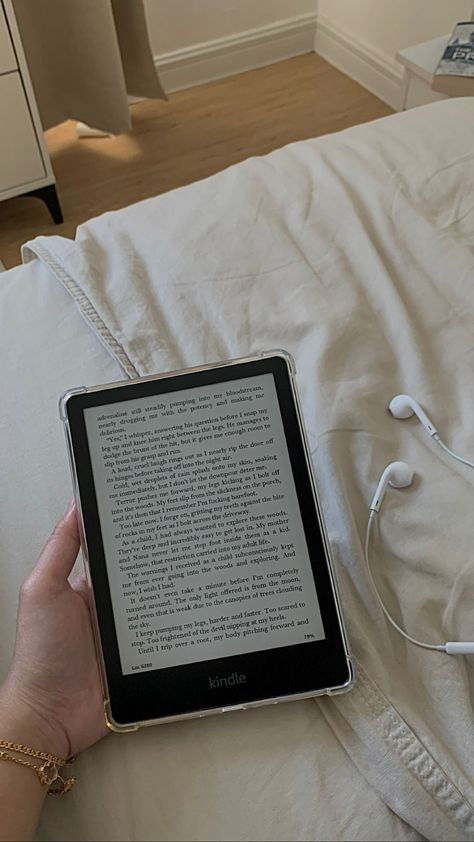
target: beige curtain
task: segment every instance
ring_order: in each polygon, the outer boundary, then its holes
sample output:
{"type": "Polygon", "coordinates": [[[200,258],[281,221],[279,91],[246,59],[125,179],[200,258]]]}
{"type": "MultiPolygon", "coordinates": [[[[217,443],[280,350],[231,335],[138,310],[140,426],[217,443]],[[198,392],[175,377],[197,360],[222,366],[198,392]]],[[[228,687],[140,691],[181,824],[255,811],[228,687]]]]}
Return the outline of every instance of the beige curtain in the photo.
{"type": "Polygon", "coordinates": [[[127,97],[127,93],[137,96],[166,98],[158,78],[151,51],[143,4],[143,0],[12,0],[44,128],[72,118],[108,132],[119,133],[131,128],[127,97]]]}

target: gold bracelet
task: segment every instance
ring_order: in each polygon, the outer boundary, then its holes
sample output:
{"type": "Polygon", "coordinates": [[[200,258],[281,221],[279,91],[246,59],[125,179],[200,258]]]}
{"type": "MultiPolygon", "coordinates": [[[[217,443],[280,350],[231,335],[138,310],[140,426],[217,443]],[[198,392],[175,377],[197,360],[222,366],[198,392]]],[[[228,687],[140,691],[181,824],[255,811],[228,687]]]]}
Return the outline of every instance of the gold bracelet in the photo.
{"type": "Polygon", "coordinates": [[[48,794],[62,795],[68,792],[76,782],[75,778],[64,779],[60,774],[59,769],[70,765],[74,759],[64,760],[51,754],[39,751],[24,745],[7,741],[0,740],[0,749],[6,749],[16,754],[20,754],[35,758],[44,761],[41,765],[36,765],[20,758],[14,756],[2,750],[0,750],[0,760],[10,761],[18,765],[33,769],[36,773],[41,784],[48,787],[48,794]],[[57,786],[52,789],[52,783],[58,782],[57,786]]]}

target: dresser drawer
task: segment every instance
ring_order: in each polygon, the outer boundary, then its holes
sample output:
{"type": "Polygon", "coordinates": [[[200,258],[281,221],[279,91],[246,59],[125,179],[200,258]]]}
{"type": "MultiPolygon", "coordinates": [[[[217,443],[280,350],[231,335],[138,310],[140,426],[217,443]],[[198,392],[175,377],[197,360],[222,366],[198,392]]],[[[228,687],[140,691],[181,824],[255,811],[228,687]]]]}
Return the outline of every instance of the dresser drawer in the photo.
{"type": "Polygon", "coordinates": [[[2,4],[0,0],[0,74],[2,74],[17,69],[18,66],[15,53],[12,44],[2,4]]]}
{"type": "Polygon", "coordinates": [[[25,184],[25,191],[29,183],[44,178],[46,172],[21,81],[19,73],[15,72],[0,76],[0,198],[1,192],[25,184]]]}

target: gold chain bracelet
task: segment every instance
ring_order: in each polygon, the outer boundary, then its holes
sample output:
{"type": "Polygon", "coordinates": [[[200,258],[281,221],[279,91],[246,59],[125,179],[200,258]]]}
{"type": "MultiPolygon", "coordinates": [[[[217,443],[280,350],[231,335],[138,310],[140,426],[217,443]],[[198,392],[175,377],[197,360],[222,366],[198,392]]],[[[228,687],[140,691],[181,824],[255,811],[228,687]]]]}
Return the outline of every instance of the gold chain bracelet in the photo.
{"type": "Polygon", "coordinates": [[[18,765],[33,769],[36,773],[41,784],[48,787],[48,794],[62,795],[68,792],[76,782],[75,778],[64,779],[59,771],[63,767],[68,766],[73,762],[74,758],[68,760],[64,760],[49,753],[38,751],[30,747],[8,741],[0,740],[0,760],[10,761],[18,765]],[[6,749],[16,754],[20,754],[40,760],[45,761],[40,765],[36,765],[6,752],[2,749],[6,749]],[[58,781],[54,788],[51,786],[58,781]]]}

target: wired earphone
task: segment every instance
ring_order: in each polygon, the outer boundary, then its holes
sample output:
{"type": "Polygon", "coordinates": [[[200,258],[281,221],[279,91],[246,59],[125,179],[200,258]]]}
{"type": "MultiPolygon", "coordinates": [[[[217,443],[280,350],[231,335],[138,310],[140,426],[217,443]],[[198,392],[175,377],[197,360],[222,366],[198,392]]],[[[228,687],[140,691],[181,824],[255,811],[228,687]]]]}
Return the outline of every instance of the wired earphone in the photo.
{"type": "MultiPolygon", "coordinates": [[[[423,642],[413,637],[398,625],[384,604],[372,574],[369,556],[369,548],[372,525],[381,507],[388,486],[396,488],[403,488],[411,485],[414,475],[412,469],[404,462],[398,461],[390,464],[383,470],[370,506],[370,512],[366,530],[364,555],[369,579],[380,606],[388,622],[408,641],[420,647],[444,652],[451,655],[457,655],[474,654],[474,641],[450,641],[438,644],[423,642]]],[[[474,463],[459,456],[455,453],[442,442],[436,428],[418,403],[411,396],[402,394],[395,397],[391,400],[388,409],[396,419],[407,419],[415,414],[428,433],[451,457],[468,466],[474,468],[474,463]]]]}

